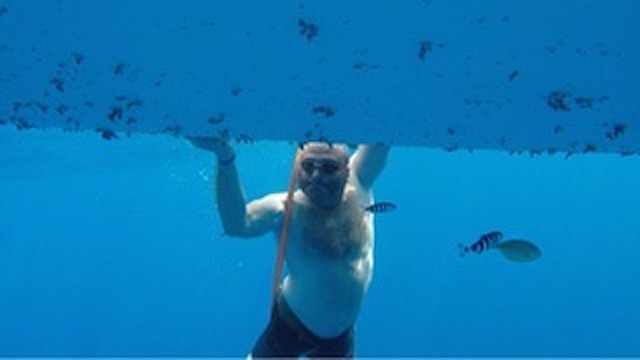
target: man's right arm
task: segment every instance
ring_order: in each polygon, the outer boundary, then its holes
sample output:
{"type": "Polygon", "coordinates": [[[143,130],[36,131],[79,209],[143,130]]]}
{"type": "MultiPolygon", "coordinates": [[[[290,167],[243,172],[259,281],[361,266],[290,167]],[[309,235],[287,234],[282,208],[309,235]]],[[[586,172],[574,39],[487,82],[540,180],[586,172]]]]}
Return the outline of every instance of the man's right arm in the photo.
{"type": "Polygon", "coordinates": [[[279,221],[284,208],[284,199],[282,194],[269,195],[247,204],[235,163],[235,155],[233,149],[223,140],[217,138],[203,137],[197,137],[189,139],[196,147],[216,153],[217,160],[217,169],[215,189],[217,203],[223,228],[227,235],[239,237],[252,237],[259,236],[274,230],[276,225],[279,221]]]}
{"type": "Polygon", "coordinates": [[[215,188],[216,199],[221,220],[224,231],[227,235],[234,236],[240,236],[244,231],[247,216],[246,209],[246,201],[240,181],[235,162],[225,163],[218,160],[215,188]]]}
{"type": "Polygon", "coordinates": [[[283,194],[272,194],[256,200],[252,201],[247,205],[235,164],[222,164],[218,161],[218,169],[216,185],[216,193],[217,203],[223,227],[226,234],[230,236],[243,237],[255,237],[263,235],[274,230],[280,222],[284,209],[284,198],[283,194]]]}

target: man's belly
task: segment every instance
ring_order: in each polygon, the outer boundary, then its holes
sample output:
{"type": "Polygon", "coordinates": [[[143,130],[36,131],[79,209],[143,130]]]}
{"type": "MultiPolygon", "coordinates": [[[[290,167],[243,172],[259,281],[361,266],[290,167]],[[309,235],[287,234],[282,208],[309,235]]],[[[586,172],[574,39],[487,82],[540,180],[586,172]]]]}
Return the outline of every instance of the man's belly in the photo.
{"type": "Polygon", "coordinates": [[[355,323],[370,282],[372,273],[372,259],[361,259],[349,265],[329,263],[323,264],[314,264],[298,269],[287,275],[283,283],[283,293],[286,301],[294,313],[311,332],[320,337],[327,338],[335,337],[341,334],[355,323]]]}

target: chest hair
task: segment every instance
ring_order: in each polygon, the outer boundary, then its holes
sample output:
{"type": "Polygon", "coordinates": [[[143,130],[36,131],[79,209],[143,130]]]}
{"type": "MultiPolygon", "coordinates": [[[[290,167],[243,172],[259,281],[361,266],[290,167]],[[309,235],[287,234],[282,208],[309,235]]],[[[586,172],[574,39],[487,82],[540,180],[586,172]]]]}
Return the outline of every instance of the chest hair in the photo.
{"type": "Polygon", "coordinates": [[[319,253],[330,258],[342,258],[356,255],[371,240],[367,220],[370,215],[361,208],[354,190],[346,193],[342,202],[337,208],[329,211],[306,205],[300,205],[299,211],[303,222],[302,232],[305,249],[313,253],[319,253]]]}

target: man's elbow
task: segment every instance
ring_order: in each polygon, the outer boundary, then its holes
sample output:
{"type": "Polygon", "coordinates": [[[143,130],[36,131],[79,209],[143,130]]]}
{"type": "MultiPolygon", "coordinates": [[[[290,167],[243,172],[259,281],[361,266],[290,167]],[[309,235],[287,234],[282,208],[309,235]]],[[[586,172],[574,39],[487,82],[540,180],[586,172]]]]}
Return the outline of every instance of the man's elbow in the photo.
{"type": "Polygon", "coordinates": [[[246,238],[252,237],[252,235],[243,224],[227,223],[223,222],[222,226],[223,228],[224,234],[231,237],[246,238]]]}
{"type": "Polygon", "coordinates": [[[231,237],[235,237],[239,238],[248,237],[244,232],[234,227],[223,227],[224,234],[231,237]]]}

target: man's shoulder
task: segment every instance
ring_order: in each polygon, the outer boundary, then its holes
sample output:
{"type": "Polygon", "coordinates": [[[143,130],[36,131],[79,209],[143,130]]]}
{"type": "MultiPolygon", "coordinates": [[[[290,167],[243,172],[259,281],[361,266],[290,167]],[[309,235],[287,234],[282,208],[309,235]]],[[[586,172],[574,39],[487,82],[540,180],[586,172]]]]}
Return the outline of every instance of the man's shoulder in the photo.
{"type": "Polygon", "coordinates": [[[284,203],[286,202],[287,193],[285,192],[279,192],[275,193],[271,193],[266,195],[261,199],[260,200],[267,203],[271,204],[274,206],[280,206],[284,207],[284,203]]]}
{"type": "Polygon", "coordinates": [[[269,213],[275,214],[284,212],[286,197],[286,193],[272,193],[264,196],[260,198],[254,200],[249,203],[249,212],[254,214],[258,213],[262,214],[269,213]]]}

